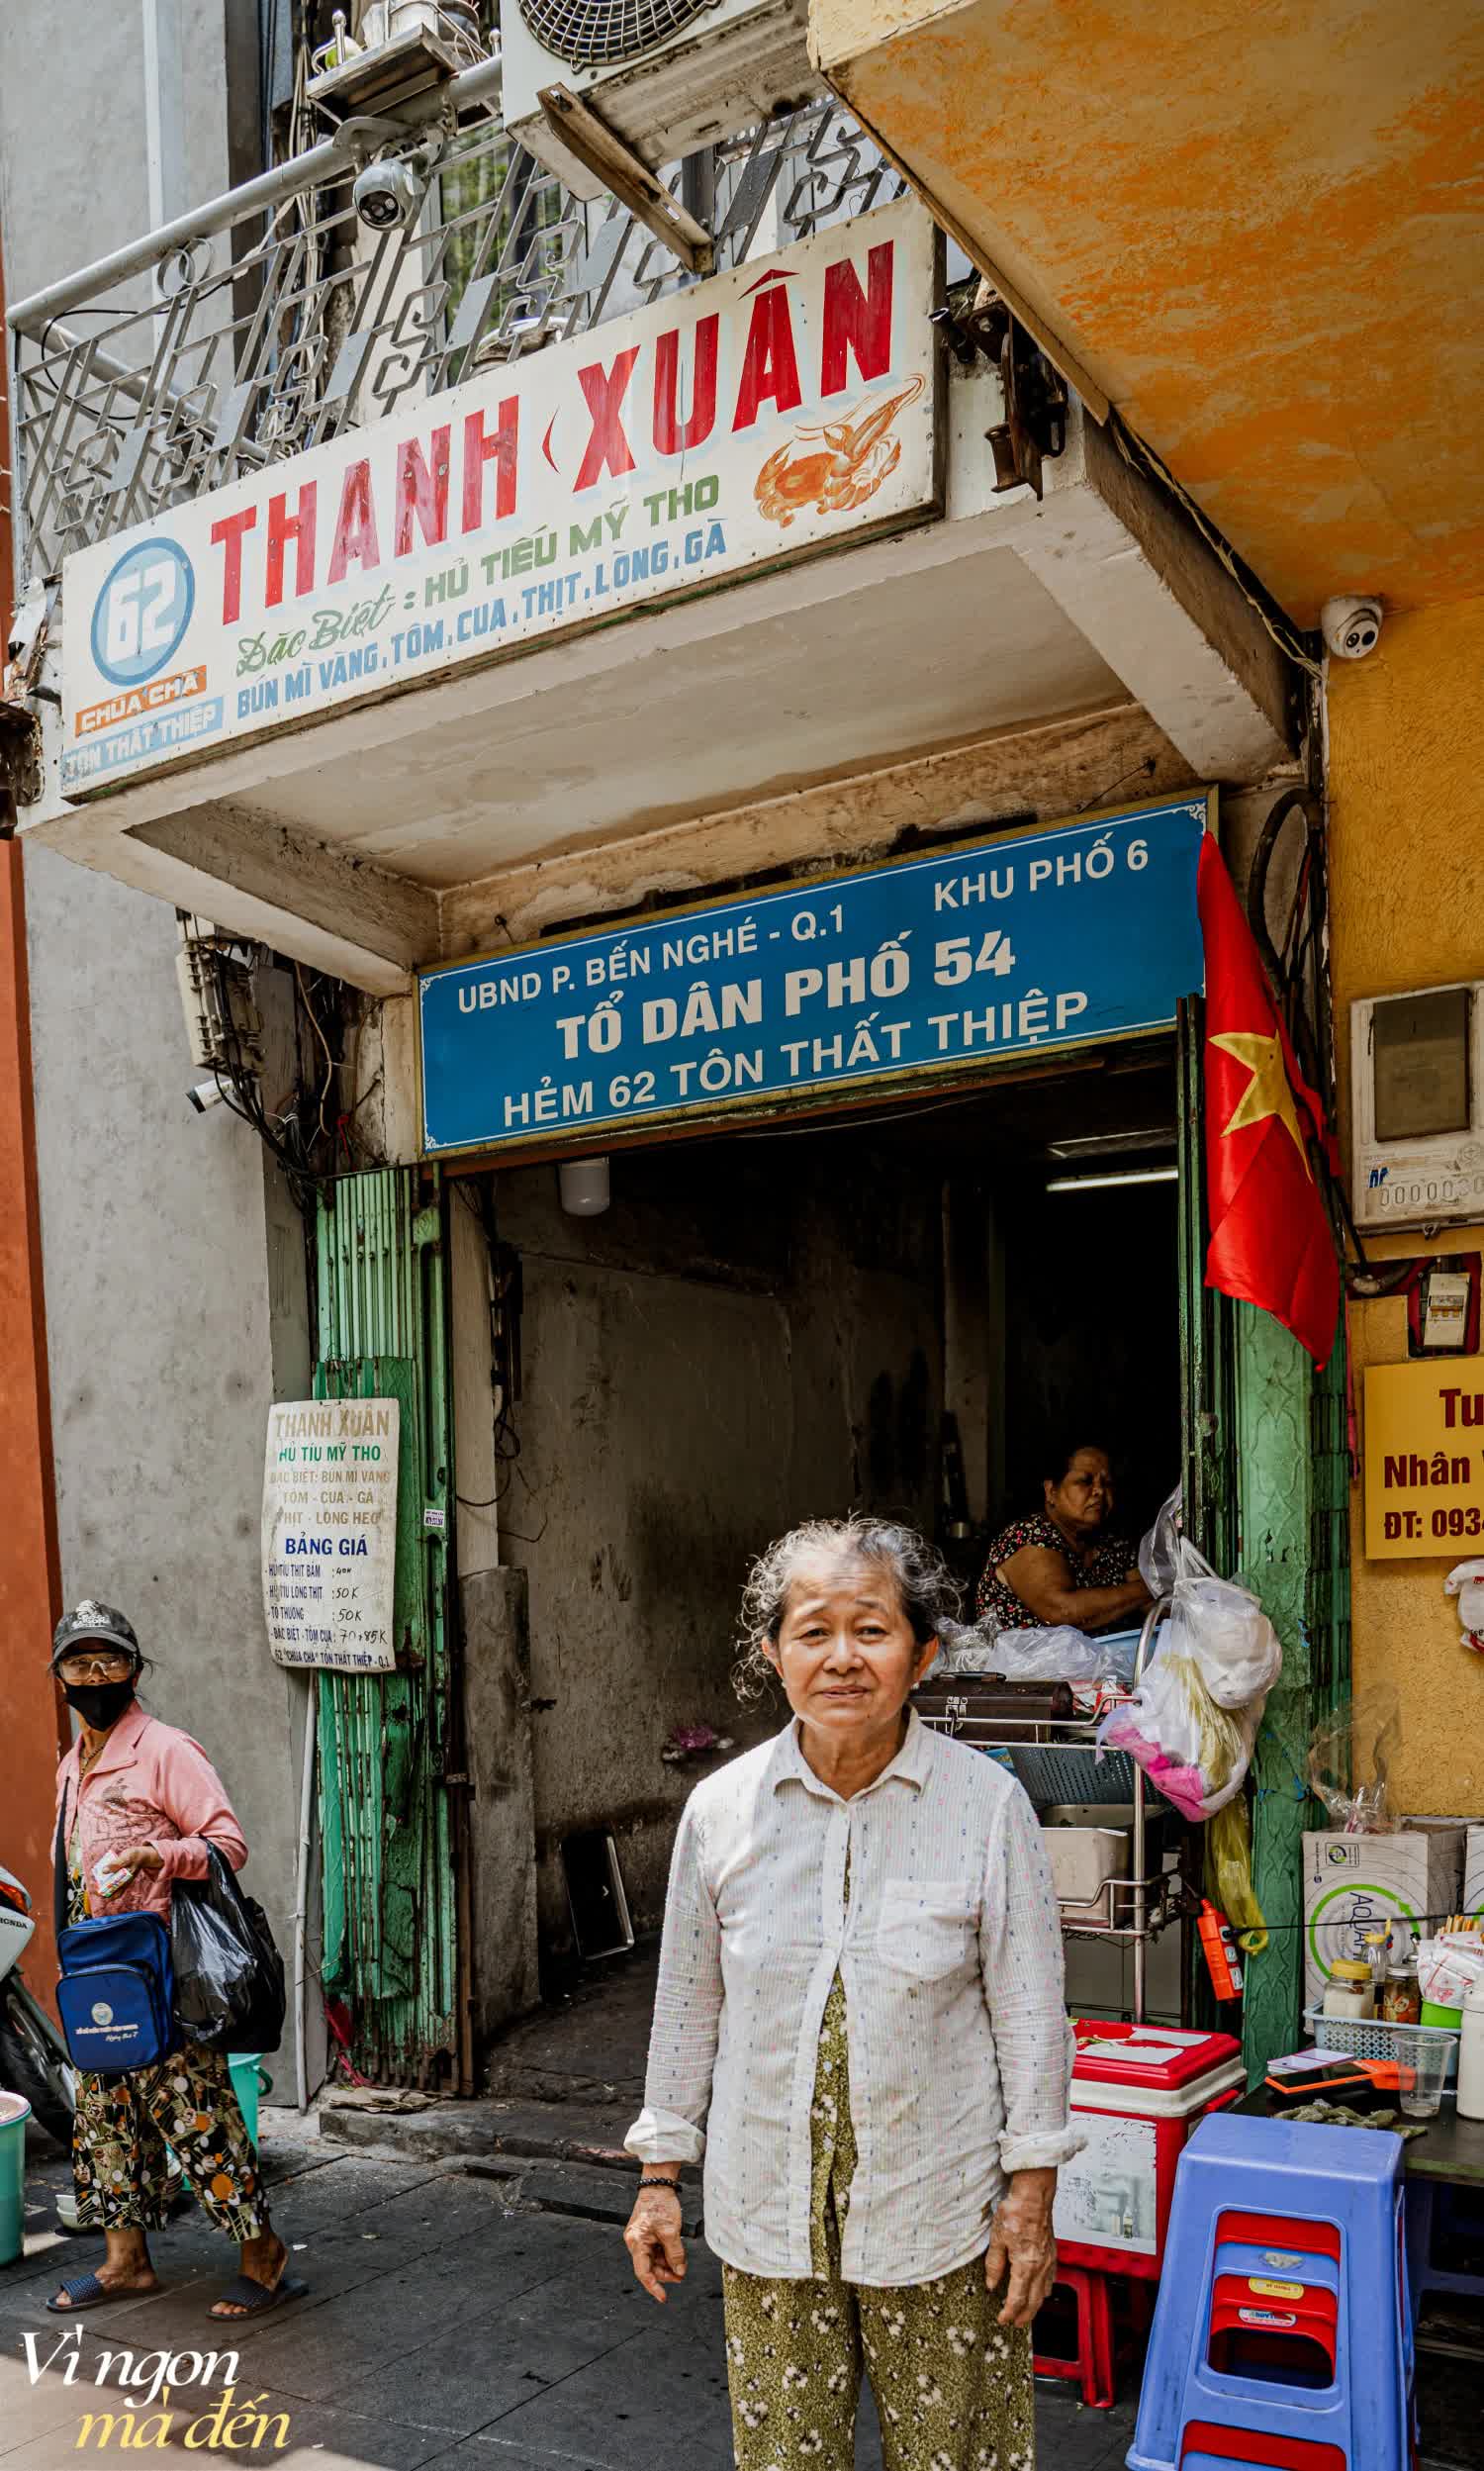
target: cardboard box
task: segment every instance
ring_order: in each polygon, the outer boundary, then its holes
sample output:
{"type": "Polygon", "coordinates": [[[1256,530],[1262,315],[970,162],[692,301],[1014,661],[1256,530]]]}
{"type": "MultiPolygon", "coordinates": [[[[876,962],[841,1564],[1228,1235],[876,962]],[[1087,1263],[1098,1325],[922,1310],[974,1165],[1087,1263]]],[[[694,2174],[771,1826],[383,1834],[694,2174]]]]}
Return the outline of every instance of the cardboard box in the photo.
{"type": "Polygon", "coordinates": [[[1475,1823],[1468,1828],[1465,1844],[1463,1909],[1471,1916],[1484,1920],[1484,1824],[1475,1823]]]}
{"type": "MultiPolygon", "coordinates": [[[[1364,1955],[1365,1932],[1395,1924],[1416,1925],[1423,1917],[1446,1915],[1462,1902],[1465,1829],[1452,1823],[1435,1826],[1414,1823],[1391,1834],[1348,1835],[1336,1831],[1306,1832],[1303,1839],[1305,1985],[1305,2006],[1320,2005],[1335,1958],[1364,1955]]],[[[1403,1937],[1397,1932],[1392,1945],[1400,1948],[1403,1937]]]]}

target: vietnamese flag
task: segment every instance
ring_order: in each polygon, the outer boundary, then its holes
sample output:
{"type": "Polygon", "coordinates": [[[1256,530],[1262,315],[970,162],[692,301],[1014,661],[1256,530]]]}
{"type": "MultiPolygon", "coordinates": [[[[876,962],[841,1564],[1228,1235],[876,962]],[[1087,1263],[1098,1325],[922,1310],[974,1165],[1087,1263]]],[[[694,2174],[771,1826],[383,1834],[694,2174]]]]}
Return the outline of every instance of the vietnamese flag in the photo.
{"type": "Polygon", "coordinates": [[[1323,1105],[1301,1076],[1249,925],[1216,843],[1208,833],[1200,848],[1197,895],[1204,944],[1206,985],[1205,1087],[1209,1222],[1206,1284],[1266,1310],[1286,1326],[1320,1366],[1328,1361],[1336,1337],[1340,1298],[1340,1272],[1331,1226],[1311,1164],[1309,1136],[1325,1141],[1323,1105]]]}

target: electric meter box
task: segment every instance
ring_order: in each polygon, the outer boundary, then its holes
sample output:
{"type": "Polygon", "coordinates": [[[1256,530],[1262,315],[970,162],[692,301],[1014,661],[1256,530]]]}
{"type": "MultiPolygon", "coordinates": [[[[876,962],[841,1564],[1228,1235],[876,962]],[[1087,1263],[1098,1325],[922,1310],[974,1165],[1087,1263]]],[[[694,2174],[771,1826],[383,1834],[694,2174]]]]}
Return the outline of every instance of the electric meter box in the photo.
{"type": "Polygon", "coordinates": [[[1351,1006],[1352,1210],[1359,1229],[1428,1226],[1484,1218],[1484,980],[1411,991],[1395,996],[1356,1000],[1351,1006]]]}

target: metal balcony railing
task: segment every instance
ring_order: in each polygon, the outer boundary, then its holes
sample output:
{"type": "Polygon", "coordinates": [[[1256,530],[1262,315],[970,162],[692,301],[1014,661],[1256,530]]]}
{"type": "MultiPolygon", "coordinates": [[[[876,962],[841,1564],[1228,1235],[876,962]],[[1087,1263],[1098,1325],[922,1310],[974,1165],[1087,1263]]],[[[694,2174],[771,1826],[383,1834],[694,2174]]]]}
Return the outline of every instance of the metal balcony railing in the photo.
{"type": "MultiPolygon", "coordinates": [[[[55,575],[64,555],[347,429],[382,420],[411,398],[438,393],[483,367],[581,333],[695,279],[621,205],[579,201],[487,116],[442,139],[423,208],[405,228],[373,234],[358,221],[350,197],[352,166],[331,141],[283,167],[12,310],[18,578],[55,575]]],[[[671,187],[714,233],[716,271],[900,196],[906,185],[833,97],[809,103],[677,168],[671,187]]]]}

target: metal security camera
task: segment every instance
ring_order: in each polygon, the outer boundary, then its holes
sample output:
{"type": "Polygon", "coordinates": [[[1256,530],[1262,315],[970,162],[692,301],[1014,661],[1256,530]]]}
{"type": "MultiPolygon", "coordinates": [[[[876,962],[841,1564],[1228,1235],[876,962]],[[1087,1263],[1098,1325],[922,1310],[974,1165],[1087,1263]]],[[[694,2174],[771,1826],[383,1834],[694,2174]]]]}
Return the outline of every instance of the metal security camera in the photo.
{"type": "Polygon", "coordinates": [[[1372,596],[1337,596],[1325,602],[1320,615],[1323,637],[1329,652],[1336,657],[1348,660],[1362,660],[1376,648],[1385,616],[1380,601],[1372,596]]]}
{"type": "Polygon", "coordinates": [[[196,1112],[201,1113],[224,1101],[225,1094],[218,1081],[212,1078],[191,1086],[187,1093],[189,1103],[196,1112]]]}
{"type": "Polygon", "coordinates": [[[352,194],[354,207],[361,222],[375,231],[387,231],[410,223],[420,208],[427,189],[426,171],[417,158],[388,157],[365,164],[355,180],[352,194]]]}

